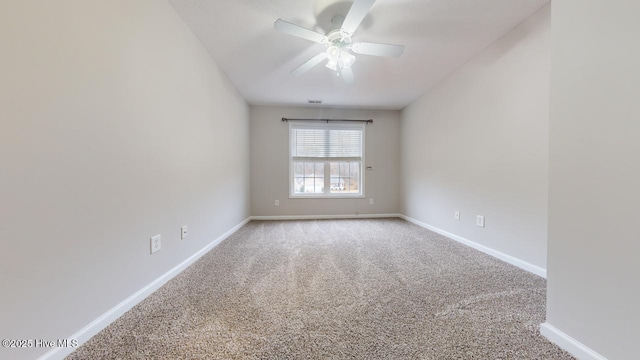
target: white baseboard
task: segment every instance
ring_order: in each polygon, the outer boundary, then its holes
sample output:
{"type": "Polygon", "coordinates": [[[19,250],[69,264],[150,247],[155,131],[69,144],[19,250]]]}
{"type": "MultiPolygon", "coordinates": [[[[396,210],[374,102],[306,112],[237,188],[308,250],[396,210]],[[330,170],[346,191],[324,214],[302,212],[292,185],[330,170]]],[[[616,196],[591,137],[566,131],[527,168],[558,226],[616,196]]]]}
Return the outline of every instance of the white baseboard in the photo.
{"type": "MultiPolygon", "coordinates": [[[[154,280],[85,326],[72,335],[67,338],[78,340],[78,346],[84,343],[136,305],[192,264],[209,251],[250,221],[249,217],[226,232],[197,252],[164,274],[154,280]]],[[[47,352],[38,358],[38,360],[54,360],[61,359],[73,352],[77,348],[69,347],[67,348],[55,348],[47,352]]]]}
{"type": "Polygon", "coordinates": [[[408,221],[449,238],[487,254],[541,277],[546,278],[546,269],[532,264],[520,259],[485,246],[462,237],[448,232],[433,226],[409,217],[401,214],[398,216],[408,221]]]}
{"type": "Polygon", "coordinates": [[[257,220],[261,221],[266,220],[311,220],[334,219],[352,219],[361,218],[359,219],[368,218],[396,218],[400,217],[400,214],[343,214],[341,215],[293,215],[271,216],[252,216],[250,220],[257,220]]]}
{"type": "Polygon", "coordinates": [[[608,360],[604,357],[560,330],[546,322],[540,325],[540,333],[549,340],[580,360],[608,360]]]}

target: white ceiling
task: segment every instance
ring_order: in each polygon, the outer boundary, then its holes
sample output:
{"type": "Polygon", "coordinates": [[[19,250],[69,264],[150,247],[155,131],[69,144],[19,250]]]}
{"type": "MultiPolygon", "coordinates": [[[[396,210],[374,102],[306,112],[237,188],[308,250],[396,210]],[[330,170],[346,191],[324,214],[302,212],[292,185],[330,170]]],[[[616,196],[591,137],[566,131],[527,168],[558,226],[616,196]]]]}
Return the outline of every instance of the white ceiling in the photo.
{"type": "Polygon", "coordinates": [[[449,74],[546,4],[550,0],[377,0],[373,7],[353,37],[354,41],[362,41],[405,45],[405,53],[399,58],[384,58],[358,55],[353,68],[356,84],[348,86],[330,70],[320,65],[299,77],[291,76],[290,71],[325,49],[323,45],[314,43],[275,31],[273,25],[278,18],[324,33],[333,15],[346,15],[352,1],[330,0],[168,0],[193,30],[246,99],[251,105],[305,105],[309,99],[323,99],[323,106],[386,109],[402,109],[449,74]]]}

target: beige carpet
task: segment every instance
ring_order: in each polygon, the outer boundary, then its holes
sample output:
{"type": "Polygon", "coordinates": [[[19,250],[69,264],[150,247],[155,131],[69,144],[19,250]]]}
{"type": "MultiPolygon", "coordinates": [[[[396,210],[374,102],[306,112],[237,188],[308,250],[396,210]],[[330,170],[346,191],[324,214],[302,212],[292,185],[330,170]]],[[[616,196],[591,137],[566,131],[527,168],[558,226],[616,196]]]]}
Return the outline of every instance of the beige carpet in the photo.
{"type": "Polygon", "coordinates": [[[251,222],[70,355],[67,359],[572,359],[569,355],[539,336],[538,327],[545,319],[545,280],[431,232],[399,219],[367,220],[277,221],[251,222]]]}

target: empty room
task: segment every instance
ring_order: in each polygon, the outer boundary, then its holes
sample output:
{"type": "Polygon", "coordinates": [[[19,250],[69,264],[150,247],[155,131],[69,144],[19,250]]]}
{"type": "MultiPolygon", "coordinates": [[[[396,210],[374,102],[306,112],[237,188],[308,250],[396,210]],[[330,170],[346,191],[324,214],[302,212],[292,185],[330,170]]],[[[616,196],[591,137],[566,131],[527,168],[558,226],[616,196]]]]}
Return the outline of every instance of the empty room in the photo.
{"type": "Polygon", "coordinates": [[[640,358],[640,236],[631,216],[640,200],[640,2],[629,0],[56,0],[2,0],[0,10],[0,359],[550,359],[623,360],[640,358]]]}

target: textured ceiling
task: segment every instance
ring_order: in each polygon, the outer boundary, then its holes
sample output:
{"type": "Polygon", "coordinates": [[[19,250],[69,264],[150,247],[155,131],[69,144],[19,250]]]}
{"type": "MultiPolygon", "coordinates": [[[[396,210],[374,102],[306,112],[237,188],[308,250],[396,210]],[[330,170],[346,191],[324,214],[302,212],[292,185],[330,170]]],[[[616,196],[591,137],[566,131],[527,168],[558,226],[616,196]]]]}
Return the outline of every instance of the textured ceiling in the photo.
{"type": "Polygon", "coordinates": [[[362,41],[405,45],[405,53],[399,58],[384,58],[358,55],[353,67],[355,85],[347,85],[330,70],[321,65],[298,77],[291,76],[290,71],[325,49],[323,45],[314,43],[275,31],[273,25],[278,18],[324,33],[334,15],[347,15],[351,1],[329,0],[169,0],[183,19],[193,30],[250,104],[257,105],[305,105],[309,99],[322,99],[324,106],[388,109],[402,109],[468,60],[546,4],[550,0],[377,0],[373,7],[353,37],[354,41],[362,41]]]}

